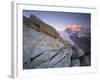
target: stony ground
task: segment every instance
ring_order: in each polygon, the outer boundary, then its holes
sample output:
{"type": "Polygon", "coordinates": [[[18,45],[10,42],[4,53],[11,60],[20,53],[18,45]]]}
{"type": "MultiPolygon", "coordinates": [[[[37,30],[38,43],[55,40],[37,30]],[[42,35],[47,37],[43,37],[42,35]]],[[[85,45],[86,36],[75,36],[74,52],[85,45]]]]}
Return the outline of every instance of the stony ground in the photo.
{"type": "Polygon", "coordinates": [[[91,60],[90,43],[89,45],[90,40],[89,36],[85,37],[83,37],[79,38],[74,36],[70,36],[71,40],[75,43],[75,46],[69,45],[71,44],[66,41],[65,41],[61,39],[60,41],[58,37],[60,37],[59,33],[51,26],[45,23],[36,17],[32,17],[35,19],[31,19],[32,21],[31,20],[30,22],[30,18],[23,17],[23,48],[23,69],[27,69],[44,68],[49,68],[66,67],[75,67],[86,66],[90,66],[91,64],[91,60]],[[66,48],[65,46],[66,44],[66,48]]]}

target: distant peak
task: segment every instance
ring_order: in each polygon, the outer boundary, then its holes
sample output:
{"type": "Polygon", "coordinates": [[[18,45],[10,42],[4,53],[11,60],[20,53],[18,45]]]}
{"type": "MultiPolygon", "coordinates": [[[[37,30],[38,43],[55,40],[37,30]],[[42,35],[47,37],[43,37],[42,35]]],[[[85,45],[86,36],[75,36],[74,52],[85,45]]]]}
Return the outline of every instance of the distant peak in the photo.
{"type": "Polygon", "coordinates": [[[75,24],[71,24],[73,25],[69,25],[65,28],[69,31],[72,32],[79,32],[81,29],[81,25],[75,24]]]}

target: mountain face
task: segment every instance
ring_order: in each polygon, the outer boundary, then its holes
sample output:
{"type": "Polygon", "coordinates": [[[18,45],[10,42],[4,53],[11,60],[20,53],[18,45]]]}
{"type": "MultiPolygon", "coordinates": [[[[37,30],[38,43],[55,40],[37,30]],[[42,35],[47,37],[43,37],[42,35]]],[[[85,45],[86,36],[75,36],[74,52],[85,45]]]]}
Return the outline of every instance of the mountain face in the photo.
{"type": "Polygon", "coordinates": [[[75,25],[71,25],[67,26],[66,30],[64,31],[69,32],[70,35],[75,36],[80,38],[83,37],[88,37],[90,34],[90,28],[88,27],[82,27],[84,26],[73,24],[75,25]]]}
{"type": "Polygon", "coordinates": [[[51,26],[45,23],[41,20],[37,18],[37,17],[33,15],[34,16],[30,16],[30,18],[28,18],[24,16],[23,19],[23,27],[24,25],[23,30],[23,69],[27,69],[42,68],[50,68],[65,67],[69,67],[70,65],[72,53],[73,53],[71,47],[65,43],[63,39],[62,39],[57,31],[51,26]],[[66,44],[66,48],[65,46],[66,44]]]}
{"type": "Polygon", "coordinates": [[[75,33],[76,28],[71,31],[74,31],[74,33],[69,33],[68,29],[63,32],[60,32],[56,31],[56,29],[44,22],[37,17],[33,15],[32,15],[28,18],[24,16],[23,17],[23,69],[27,69],[44,68],[50,68],[69,67],[73,67],[78,66],[76,67],[83,66],[89,66],[91,65],[91,61],[90,42],[90,33],[89,29],[85,29],[85,28],[79,31],[77,32],[79,33],[75,33]]]}
{"type": "Polygon", "coordinates": [[[90,66],[91,64],[91,41],[90,28],[87,28],[75,25],[74,26],[72,25],[72,26],[67,28],[69,29],[64,31],[61,33],[61,35],[65,41],[66,39],[72,46],[73,44],[73,49],[72,47],[73,53],[71,59],[71,66],[90,66]]]}

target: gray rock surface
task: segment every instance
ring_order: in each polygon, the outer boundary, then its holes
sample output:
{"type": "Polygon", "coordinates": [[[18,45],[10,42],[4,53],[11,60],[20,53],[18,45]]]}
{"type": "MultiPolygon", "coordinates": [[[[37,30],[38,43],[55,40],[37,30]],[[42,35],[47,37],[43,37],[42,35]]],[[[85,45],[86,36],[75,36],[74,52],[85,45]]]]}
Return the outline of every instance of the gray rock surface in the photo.
{"type": "Polygon", "coordinates": [[[78,37],[73,35],[69,37],[67,35],[66,37],[64,36],[68,33],[59,34],[59,32],[54,28],[48,24],[44,22],[40,19],[34,15],[32,15],[28,18],[24,16],[23,17],[23,69],[27,69],[42,68],[53,68],[66,67],[85,66],[89,66],[91,65],[91,61],[90,44],[90,34],[86,34],[87,36],[82,37],[78,37]]]}
{"type": "Polygon", "coordinates": [[[91,59],[90,55],[84,55],[86,56],[83,56],[80,58],[81,64],[79,65],[84,66],[91,66],[91,59]]]}
{"type": "Polygon", "coordinates": [[[52,37],[41,32],[39,32],[29,27],[25,27],[24,25],[23,36],[24,36],[23,39],[23,44],[24,42],[23,47],[23,68],[26,69],[41,68],[45,68],[60,67],[68,66],[70,65],[71,55],[72,57],[72,52],[71,48],[67,47],[69,48],[64,48],[64,44],[58,40],[52,37]]]}
{"type": "Polygon", "coordinates": [[[78,59],[74,59],[71,61],[71,65],[70,66],[74,67],[72,66],[76,67],[79,67],[80,65],[80,60],[78,59]]]}

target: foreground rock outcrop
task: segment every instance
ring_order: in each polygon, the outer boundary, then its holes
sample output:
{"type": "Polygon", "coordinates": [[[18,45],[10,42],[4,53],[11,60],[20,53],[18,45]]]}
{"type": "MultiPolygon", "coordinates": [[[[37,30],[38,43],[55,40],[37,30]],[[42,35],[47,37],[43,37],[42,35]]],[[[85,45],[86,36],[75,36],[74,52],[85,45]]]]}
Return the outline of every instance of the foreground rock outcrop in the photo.
{"type": "MultiPolygon", "coordinates": [[[[44,68],[48,68],[71,67],[89,66],[91,66],[91,53],[90,49],[91,49],[90,41],[91,41],[89,29],[83,30],[82,28],[82,30],[86,32],[82,32],[81,30],[76,33],[70,33],[69,38],[65,35],[67,34],[66,31],[69,32],[70,32],[69,30],[65,30],[64,34],[62,35],[54,28],[41,20],[37,17],[31,14],[29,18],[24,16],[23,17],[23,69],[27,69],[44,68]],[[88,30],[89,31],[85,31],[87,30],[88,30]]],[[[72,31],[77,29],[76,28],[72,30],[72,31]]]]}
{"type": "Polygon", "coordinates": [[[30,16],[30,18],[28,18],[24,16],[23,19],[24,30],[23,31],[23,68],[25,69],[42,68],[47,68],[62,67],[66,67],[70,66],[71,58],[73,52],[72,51],[72,50],[62,38],[61,39],[59,33],[51,26],[50,26],[39,19],[35,16],[30,16]],[[65,46],[66,44],[66,48],[65,46]]]}

